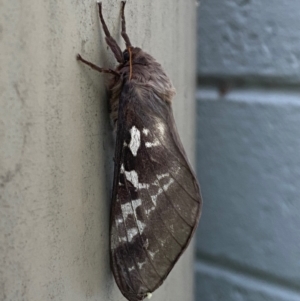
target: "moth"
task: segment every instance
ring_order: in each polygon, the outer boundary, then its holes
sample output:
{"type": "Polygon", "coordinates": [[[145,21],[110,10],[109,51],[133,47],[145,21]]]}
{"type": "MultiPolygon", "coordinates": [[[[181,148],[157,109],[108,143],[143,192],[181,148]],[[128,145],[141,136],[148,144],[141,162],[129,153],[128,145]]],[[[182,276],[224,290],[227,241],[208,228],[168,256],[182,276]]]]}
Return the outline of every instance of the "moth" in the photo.
{"type": "Polygon", "coordinates": [[[122,52],[117,43],[111,36],[102,15],[102,4],[98,3],[99,15],[105,36],[106,43],[112,51],[119,64],[114,70],[101,68],[77,55],[77,59],[97,71],[110,74],[110,81],[109,85],[111,118],[116,132],[116,137],[114,161],[114,175],[111,208],[110,233],[110,248],[111,266],[115,280],[122,294],[130,301],[141,300],[148,296],[162,284],[188,245],[199,221],[202,204],[200,189],[179,137],[172,112],[172,100],[175,90],[170,80],[160,65],[155,59],[140,48],[132,46],[126,31],[126,26],[124,12],[125,2],[121,2],[121,35],[125,42],[127,48],[122,52]]]}

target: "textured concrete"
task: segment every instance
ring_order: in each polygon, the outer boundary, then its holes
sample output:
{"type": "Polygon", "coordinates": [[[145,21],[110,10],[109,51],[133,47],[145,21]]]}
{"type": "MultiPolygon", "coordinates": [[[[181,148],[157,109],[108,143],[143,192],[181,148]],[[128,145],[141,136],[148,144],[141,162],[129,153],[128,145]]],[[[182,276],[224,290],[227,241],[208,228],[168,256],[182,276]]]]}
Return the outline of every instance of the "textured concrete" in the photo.
{"type": "Polygon", "coordinates": [[[300,92],[299,88],[300,70],[300,37],[299,16],[300,2],[296,0],[287,1],[239,0],[217,1],[202,0],[198,10],[198,45],[197,140],[197,170],[204,198],[203,214],[197,237],[196,290],[197,300],[206,301],[212,300],[216,301],[231,300],[236,301],[291,300],[300,301],[300,135],[300,92]]]}
{"type": "Polygon", "coordinates": [[[291,286],[300,290],[300,218],[299,188],[300,170],[300,137],[296,134],[300,127],[300,110],[299,95],[294,93],[280,95],[262,91],[245,91],[233,93],[225,99],[214,99],[214,94],[203,90],[198,96],[201,100],[198,110],[198,173],[205,201],[205,208],[198,234],[197,248],[200,258],[252,274],[277,282],[286,282],[291,286]],[[284,96],[288,102],[282,101],[284,96]]]}
{"type": "Polygon", "coordinates": [[[212,300],[223,300],[238,301],[242,300],[253,301],[300,301],[300,294],[295,290],[291,289],[287,289],[283,285],[271,283],[262,278],[258,278],[254,276],[238,272],[235,270],[221,269],[216,265],[215,265],[202,263],[196,265],[196,295],[198,296],[198,300],[203,300],[207,301],[212,300]]]}
{"type": "MultiPolygon", "coordinates": [[[[77,51],[92,61],[103,66],[114,66],[113,57],[107,50],[99,24],[95,1],[2,1],[0,5],[0,41],[1,45],[0,68],[0,90],[1,98],[0,123],[0,300],[11,301],[70,300],[124,300],[117,288],[110,271],[108,249],[109,204],[112,174],[113,141],[108,116],[103,76],[76,62],[75,57],[77,51]]],[[[127,7],[128,32],[134,45],[140,46],[153,55],[163,65],[178,91],[174,106],[180,134],[185,133],[183,137],[189,156],[193,156],[194,119],[195,27],[195,2],[183,0],[151,1],[138,1],[128,0],[127,7]]],[[[193,293],[192,268],[192,249],[190,248],[162,287],[154,295],[155,300],[192,300],[193,293]]],[[[111,34],[120,39],[120,1],[102,0],[104,11],[111,34]]]]}
{"type": "Polygon", "coordinates": [[[291,92],[252,90],[233,91],[224,98],[220,98],[217,93],[209,89],[201,89],[197,96],[199,101],[197,147],[198,157],[198,174],[205,202],[203,214],[197,237],[197,300],[300,300],[300,218],[299,188],[300,170],[300,139],[298,134],[300,126],[300,112],[299,93],[291,92]]]}
{"type": "Polygon", "coordinates": [[[300,77],[300,25],[299,18],[300,2],[296,0],[283,1],[279,0],[270,1],[260,0],[228,0],[224,1],[214,0],[204,0],[200,2],[199,11],[198,34],[198,74],[203,77],[220,77],[227,78],[240,76],[253,79],[258,82],[262,80],[280,83],[299,83],[300,77]]]}

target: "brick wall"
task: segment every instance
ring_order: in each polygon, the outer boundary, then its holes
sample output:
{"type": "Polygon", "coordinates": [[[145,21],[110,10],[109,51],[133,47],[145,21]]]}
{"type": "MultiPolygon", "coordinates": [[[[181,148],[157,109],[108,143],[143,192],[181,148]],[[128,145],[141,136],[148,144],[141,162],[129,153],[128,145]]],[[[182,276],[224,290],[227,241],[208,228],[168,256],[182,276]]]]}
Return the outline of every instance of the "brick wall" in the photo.
{"type": "Polygon", "coordinates": [[[197,300],[206,301],[223,301],[300,300],[300,93],[299,89],[300,71],[300,2],[296,0],[286,1],[242,0],[202,0],[198,8],[198,53],[197,130],[197,169],[204,200],[203,215],[197,235],[196,294],[197,300]]]}

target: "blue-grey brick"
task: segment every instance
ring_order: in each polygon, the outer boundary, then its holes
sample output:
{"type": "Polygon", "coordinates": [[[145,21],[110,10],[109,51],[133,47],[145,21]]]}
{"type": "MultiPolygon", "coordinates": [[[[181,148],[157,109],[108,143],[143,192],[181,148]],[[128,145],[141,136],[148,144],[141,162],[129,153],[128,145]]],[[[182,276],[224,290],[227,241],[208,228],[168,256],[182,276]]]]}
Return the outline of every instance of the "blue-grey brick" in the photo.
{"type": "Polygon", "coordinates": [[[259,77],[267,80],[280,79],[286,82],[299,82],[300,76],[300,24],[299,19],[300,1],[296,0],[283,1],[277,0],[273,1],[257,0],[228,0],[224,1],[214,0],[201,0],[198,10],[198,72],[199,76],[248,77],[259,77]]]}
{"type": "Polygon", "coordinates": [[[238,98],[213,100],[203,98],[198,102],[197,165],[197,171],[201,185],[204,201],[203,215],[198,233],[197,246],[198,254],[209,260],[251,271],[255,274],[262,274],[273,280],[286,282],[295,287],[300,287],[300,104],[295,97],[274,94],[273,97],[267,93],[252,93],[256,100],[242,96],[240,102],[238,98]]]}
{"type": "Polygon", "coordinates": [[[296,290],[287,288],[276,284],[269,283],[262,278],[258,279],[249,275],[244,275],[246,274],[221,269],[212,265],[208,265],[204,263],[198,263],[196,266],[196,301],[265,301],[300,301],[300,295],[296,290]]]}

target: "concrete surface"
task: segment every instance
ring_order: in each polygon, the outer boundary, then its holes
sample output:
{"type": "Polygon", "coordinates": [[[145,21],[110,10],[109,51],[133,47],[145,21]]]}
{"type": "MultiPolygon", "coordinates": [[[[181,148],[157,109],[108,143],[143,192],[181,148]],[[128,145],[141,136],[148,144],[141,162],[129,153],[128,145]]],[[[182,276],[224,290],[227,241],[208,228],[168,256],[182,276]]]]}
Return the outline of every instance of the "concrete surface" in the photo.
{"type": "MultiPolygon", "coordinates": [[[[76,62],[75,55],[79,52],[88,59],[100,65],[113,67],[115,62],[104,41],[98,20],[95,1],[32,1],[1,1],[0,6],[0,40],[1,46],[0,67],[1,73],[0,90],[1,98],[0,123],[0,300],[11,301],[70,300],[124,300],[115,283],[109,267],[108,244],[109,206],[112,178],[113,140],[108,115],[104,76],[76,62]]],[[[129,0],[126,7],[127,27],[132,43],[151,53],[165,68],[177,90],[174,106],[178,126],[188,153],[192,159],[194,151],[194,118],[195,111],[194,94],[195,54],[195,2],[182,0],[152,1],[129,0]]],[[[165,282],[153,296],[153,300],[193,300],[192,248],[189,249],[165,282]]],[[[113,36],[120,40],[120,1],[102,0],[104,14],[113,36]]]]}
{"type": "Polygon", "coordinates": [[[299,18],[300,2],[296,0],[283,1],[277,0],[271,2],[262,0],[227,0],[221,2],[217,0],[201,0],[199,8],[198,37],[198,74],[204,77],[235,77],[251,78],[258,83],[262,80],[279,84],[288,82],[299,83],[300,77],[300,42],[299,38],[300,26],[299,18]]]}
{"type": "Polygon", "coordinates": [[[300,58],[299,49],[300,33],[297,22],[300,5],[298,1],[275,1],[271,3],[260,0],[233,0],[221,2],[203,0],[198,11],[198,75],[199,83],[197,95],[197,169],[204,200],[203,216],[197,236],[197,262],[196,266],[197,280],[197,300],[205,301],[212,300],[252,301],[272,300],[289,301],[300,300],[300,205],[299,201],[300,189],[300,92],[298,87],[300,58]]]}

